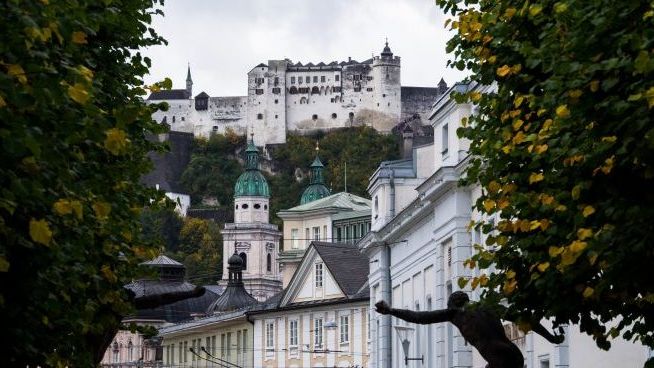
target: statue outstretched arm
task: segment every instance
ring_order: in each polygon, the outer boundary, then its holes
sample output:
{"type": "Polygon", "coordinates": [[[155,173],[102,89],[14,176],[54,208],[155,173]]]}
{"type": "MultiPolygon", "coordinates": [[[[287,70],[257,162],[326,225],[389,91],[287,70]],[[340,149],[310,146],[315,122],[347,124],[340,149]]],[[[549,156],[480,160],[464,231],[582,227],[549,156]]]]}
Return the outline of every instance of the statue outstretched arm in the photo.
{"type": "Polygon", "coordinates": [[[561,344],[564,340],[564,335],[554,335],[548,330],[539,322],[532,322],[531,327],[532,327],[532,331],[536,333],[544,338],[549,342],[553,344],[561,344]]]}
{"type": "Polygon", "coordinates": [[[448,309],[420,312],[402,309],[391,308],[383,300],[375,304],[377,313],[384,314],[388,314],[406,321],[408,322],[420,324],[430,324],[451,321],[453,316],[456,311],[451,309],[448,309]]]}

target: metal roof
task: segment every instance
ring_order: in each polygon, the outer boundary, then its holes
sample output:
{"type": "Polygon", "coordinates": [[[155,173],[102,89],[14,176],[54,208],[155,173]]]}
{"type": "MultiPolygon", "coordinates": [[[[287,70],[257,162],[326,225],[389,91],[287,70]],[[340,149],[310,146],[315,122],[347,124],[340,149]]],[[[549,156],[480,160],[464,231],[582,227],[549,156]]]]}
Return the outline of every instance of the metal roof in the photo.
{"type": "Polygon", "coordinates": [[[339,192],[323,198],[301,205],[279,212],[279,213],[292,212],[299,212],[330,208],[336,208],[349,209],[354,211],[365,210],[370,210],[371,206],[371,200],[349,193],[343,192],[339,192]]]}

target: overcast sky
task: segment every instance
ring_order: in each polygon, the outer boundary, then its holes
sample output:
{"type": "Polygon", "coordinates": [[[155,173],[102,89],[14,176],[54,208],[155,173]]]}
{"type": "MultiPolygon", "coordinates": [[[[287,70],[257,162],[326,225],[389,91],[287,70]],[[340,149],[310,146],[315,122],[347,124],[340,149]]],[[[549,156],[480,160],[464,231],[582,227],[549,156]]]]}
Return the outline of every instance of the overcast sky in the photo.
{"type": "Polygon", "coordinates": [[[443,26],[445,17],[432,0],[166,0],[164,9],[165,17],[155,19],[154,28],[168,40],[168,45],[148,49],[144,52],[153,62],[148,83],[167,77],[172,78],[174,88],[185,88],[186,64],[190,62],[195,94],[205,90],[211,96],[247,95],[247,72],[256,65],[267,60],[290,58],[293,62],[314,63],[346,60],[350,57],[361,62],[380,53],[386,37],[394,54],[402,58],[401,78],[403,86],[435,86],[442,76],[449,85],[465,77],[463,73],[445,66],[451,55],[445,54],[445,44],[449,36],[443,26]]]}

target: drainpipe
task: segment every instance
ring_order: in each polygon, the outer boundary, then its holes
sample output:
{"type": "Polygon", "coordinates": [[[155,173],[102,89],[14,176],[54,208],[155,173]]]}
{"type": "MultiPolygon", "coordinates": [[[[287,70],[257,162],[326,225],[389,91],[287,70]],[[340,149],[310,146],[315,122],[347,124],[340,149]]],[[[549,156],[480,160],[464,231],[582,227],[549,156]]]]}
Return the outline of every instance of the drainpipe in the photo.
{"type": "MultiPolygon", "coordinates": [[[[381,340],[380,348],[378,353],[379,357],[379,364],[377,368],[392,368],[392,317],[389,315],[381,315],[379,336],[377,337],[381,340]]],[[[380,255],[380,263],[379,261],[380,273],[381,299],[385,301],[391,306],[392,299],[390,270],[391,258],[391,253],[390,246],[385,242],[381,244],[382,249],[380,255]]]]}
{"type": "Polygon", "coordinates": [[[390,176],[390,213],[389,220],[387,221],[391,221],[394,218],[395,214],[395,190],[394,175],[394,171],[395,170],[391,169],[390,176]]]}

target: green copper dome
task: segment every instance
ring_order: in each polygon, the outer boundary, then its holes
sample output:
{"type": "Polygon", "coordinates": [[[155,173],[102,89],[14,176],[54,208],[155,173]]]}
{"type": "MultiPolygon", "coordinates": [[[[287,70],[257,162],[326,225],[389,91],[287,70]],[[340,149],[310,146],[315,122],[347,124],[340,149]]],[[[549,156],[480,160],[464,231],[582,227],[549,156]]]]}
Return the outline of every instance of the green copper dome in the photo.
{"type": "Polygon", "coordinates": [[[260,171],[259,168],[259,152],[251,139],[246,150],[246,171],[242,174],[240,176],[236,182],[234,191],[236,197],[253,196],[270,198],[270,191],[267,181],[260,171]]]}
{"type": "Polygon", "coordinates": [[[310,167],[311,171],[311,175],[310,184],[304,191],[301,197],[300,204],[305,204],[328,196],[331,194],[328,188],[324,185],[322,171],[324,166],[317,155],[310,167]]]}

